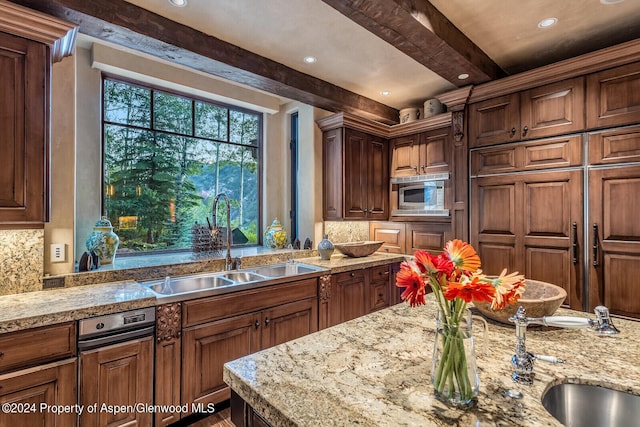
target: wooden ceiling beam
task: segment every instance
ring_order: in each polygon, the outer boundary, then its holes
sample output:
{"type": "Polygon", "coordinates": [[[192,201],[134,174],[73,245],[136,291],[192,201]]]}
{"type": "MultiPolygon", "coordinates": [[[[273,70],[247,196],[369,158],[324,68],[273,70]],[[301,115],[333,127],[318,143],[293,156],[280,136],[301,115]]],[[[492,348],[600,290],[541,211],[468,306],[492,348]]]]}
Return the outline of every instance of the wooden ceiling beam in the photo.
{"type": "Polygon", "coordinates": [[[504,71],[496,64],[477,46],[460,31],[427,0],[321,0],[377,36],[386,41],[404,53],[458,87],[491,81],[505,76],[504,71]],[[470,77],[461,81],[458,76],[465,73],[470,77]]]}
{"type": "Polygon", "coordinates": [[[398,110],[368,98],[291,68],[189,27],[168,19],[122,0],[12,0],[12,2],[78,24],[80,32],[112,43],[139,51],[219,77],[333,112],[345,111],[388,124],[398,123],[399,117],[398,110]]]}

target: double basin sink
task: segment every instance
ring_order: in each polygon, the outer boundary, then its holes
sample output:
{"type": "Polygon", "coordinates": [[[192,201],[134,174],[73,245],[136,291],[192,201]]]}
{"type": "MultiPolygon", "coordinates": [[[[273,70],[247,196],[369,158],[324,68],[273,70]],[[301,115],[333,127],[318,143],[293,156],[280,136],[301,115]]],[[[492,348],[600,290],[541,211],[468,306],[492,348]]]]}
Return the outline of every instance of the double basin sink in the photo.
{"type": "Polygon", "coordinates": [[[147,287],[166,303],[172,300],[178,300],[194,298],[263,286],[279,282],[314,276],[326,271],[324,268],[293,262],[286,262],[247,269],[219,272],[202,273],[184,276],[167,277],[163,279],[141,282],[141,284],[147,287]]]}

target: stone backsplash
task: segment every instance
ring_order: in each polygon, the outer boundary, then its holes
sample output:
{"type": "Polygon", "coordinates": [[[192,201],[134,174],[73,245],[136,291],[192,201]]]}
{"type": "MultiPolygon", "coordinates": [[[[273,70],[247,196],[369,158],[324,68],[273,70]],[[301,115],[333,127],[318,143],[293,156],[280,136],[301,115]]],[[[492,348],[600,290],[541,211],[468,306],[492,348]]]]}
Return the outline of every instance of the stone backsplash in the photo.
{"type": "Polygon", "coordinates": [[[41,290],[44,267],[44,229],[39,229],[27,230],[0,230],[0,295],[14,294],[41,290]]]}
{"type": "MultiPolygon", "coordinates": [[[[330,241],[334,243],[342,243],[369,240],[369,222],[365,221],[328,221],[324,223],[324,233],[328,235],[330,241]]],[[[313,246],[317,247],[317,243],[313,246]]]]}

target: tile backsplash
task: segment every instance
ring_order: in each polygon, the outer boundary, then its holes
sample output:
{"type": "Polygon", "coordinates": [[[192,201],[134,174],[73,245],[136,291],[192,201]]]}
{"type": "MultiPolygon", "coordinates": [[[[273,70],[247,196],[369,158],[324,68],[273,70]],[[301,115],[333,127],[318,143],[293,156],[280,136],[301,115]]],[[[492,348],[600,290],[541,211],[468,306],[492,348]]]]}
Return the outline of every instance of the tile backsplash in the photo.
{"type": "Polygon", "coordinates": [[[330,242],[337,243],[342,243],[369,240],[369,221],[328,221],[324,223],[324,233],[328,234],[330,242]]]}
{"type": "Polygon", "coordinates": [[[6,295],[41,290],[44,271],[44,229],[30,229],[28,230],[0,230],[0,295],[6,295]]]}

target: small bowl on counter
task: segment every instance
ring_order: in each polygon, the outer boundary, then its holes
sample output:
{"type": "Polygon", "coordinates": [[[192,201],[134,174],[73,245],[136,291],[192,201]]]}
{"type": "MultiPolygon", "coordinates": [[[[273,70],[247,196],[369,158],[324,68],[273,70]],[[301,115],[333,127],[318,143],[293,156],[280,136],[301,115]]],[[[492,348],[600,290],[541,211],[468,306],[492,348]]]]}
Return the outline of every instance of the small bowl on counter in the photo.
{"type": "Polygon", "coordinates": [[[335,248],[342,253],[347,256],[356,258],[369,256],[375,252],[381,247],[384,242],[382,241],[358,241],[360,242],[337,243],[333,244],[335,248]]]}
{"type": "Polygon", "coordinates": [[[508,305],[502,310],[491,310],[491,304],[484,302],[474,302],[474,306],[487,318],[506,324],[513,325],[508,319],[514,316],[519,306],[523,306],[526,312],[527,317],[540,317],[553,315],[561,305],[567,297],[567,293],[562,287],[546,282],[527,279],[524,281],[526,286],[525,291],[518,302],[512,305],[508,305]]]}

